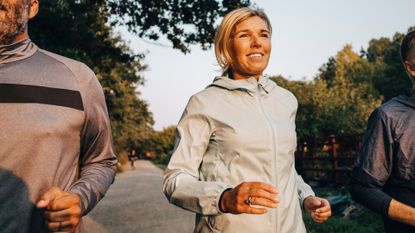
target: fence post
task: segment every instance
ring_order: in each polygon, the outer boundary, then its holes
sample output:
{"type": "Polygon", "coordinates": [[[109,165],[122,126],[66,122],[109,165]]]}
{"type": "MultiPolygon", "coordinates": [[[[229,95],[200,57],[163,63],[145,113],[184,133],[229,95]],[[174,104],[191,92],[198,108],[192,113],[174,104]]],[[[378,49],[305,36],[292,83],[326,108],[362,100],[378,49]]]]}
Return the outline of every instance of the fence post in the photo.
{"type": "Polygon", "coordinates": [[[308,151],[307,142],[306,140],[302,140],[301,142],[300,140],[300,148],[301,152],[299,161],[300,163],[301,164],[297,165],[299,169],[298,173],[300,173],[303,177],[306,181],[307,180],[306,173],[305,164],[306,166],[306,159],[305,159],[307,155],[308,151]]]}
{"type": "Polygon", "coordinates": [[[338,158],[336,140],[336,136],[333,134],[332,134],[329,136],[330,140],[330,152],[332,159],[332,165],[334,173],[335,183],[337,184],[339,183],[339,179],[338,162],[338,158]]]}

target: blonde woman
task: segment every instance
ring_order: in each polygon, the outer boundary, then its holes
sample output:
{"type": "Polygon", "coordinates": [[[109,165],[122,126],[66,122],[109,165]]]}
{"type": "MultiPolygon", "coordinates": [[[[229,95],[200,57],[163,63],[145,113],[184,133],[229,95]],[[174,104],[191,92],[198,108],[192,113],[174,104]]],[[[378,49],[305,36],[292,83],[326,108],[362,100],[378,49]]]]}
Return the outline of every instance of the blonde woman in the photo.
{"type": "Polygon", "coordinates": [[[223,76],[217,78],[204,90],[192,96],[177,127],[177,132],[175,149],[164,175],[164,192],[171,203],[196,213],[196,221],[195,232],[224,232],[241,233],[245,232],[266,233],[299,233],[306,232],[301,213],[302,206],[318,222],[323,222],[331,216],[331,208],[327,200],[315,196],[312,190],[295,171],[294,154],[296,147],[295,116],[298,103],[292,93],[280,87],[262,74],[268,64],[271,50],[271,24],[263,11],[249,8],[239,8],[227,14],[218,28],[215,40],[215,51],[217,60],[223,71],[223,76]]]}

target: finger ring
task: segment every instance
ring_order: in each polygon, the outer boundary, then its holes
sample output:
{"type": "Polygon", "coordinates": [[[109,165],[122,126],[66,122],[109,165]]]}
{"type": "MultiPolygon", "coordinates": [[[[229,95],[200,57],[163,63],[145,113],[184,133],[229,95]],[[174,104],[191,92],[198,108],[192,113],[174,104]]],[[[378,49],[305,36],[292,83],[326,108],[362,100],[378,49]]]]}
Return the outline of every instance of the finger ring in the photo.
{"type": "Polygon", "coordinates": [[[61,229],[62,227],[62,222],[59,222],[58,229],[61,229]]]}
{"type": "Polygon", "coordinates": [[[252,204],[252,197],[250,196],[249,195],[248,199],[245,200],[245,204],[249,205],[250,207],[252,204]]]}

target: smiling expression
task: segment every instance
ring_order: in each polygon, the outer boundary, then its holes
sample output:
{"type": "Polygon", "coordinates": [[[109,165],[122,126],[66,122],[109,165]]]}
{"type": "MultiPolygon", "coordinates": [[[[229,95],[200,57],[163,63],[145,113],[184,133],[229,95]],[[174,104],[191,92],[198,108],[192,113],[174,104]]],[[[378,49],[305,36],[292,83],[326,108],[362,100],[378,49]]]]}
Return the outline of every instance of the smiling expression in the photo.
{"type": "Polygon", "coordinates": [[[231,51],[232,61],[233,79],[243,79],[251,77],[259,78],[263,73],[268,64],[271,50],[271,34],[265,21],[257,16],[253,16],[235,25],[231,40],[231,51]]]}

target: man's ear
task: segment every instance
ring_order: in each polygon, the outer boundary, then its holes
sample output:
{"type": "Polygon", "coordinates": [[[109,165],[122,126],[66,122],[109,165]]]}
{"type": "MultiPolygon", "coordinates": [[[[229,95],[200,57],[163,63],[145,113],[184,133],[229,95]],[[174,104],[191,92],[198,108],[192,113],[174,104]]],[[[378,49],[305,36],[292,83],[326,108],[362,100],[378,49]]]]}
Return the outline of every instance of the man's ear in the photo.
{"type": "Polygon", "coordinates": [[[415,64],[409,61],[405,61],[404,64],[403,63],[405,69],[410,76],[414,79],[415,79],[415,64]]]}
{"type": "Polygon", "coordinates": [[[31,19],[37,15],[39,7],[39,1],[37,0],[27,0],[30,1],[30,5],[29,6],[30,8],[29,13],[29,19],[31,19]]]}

